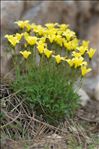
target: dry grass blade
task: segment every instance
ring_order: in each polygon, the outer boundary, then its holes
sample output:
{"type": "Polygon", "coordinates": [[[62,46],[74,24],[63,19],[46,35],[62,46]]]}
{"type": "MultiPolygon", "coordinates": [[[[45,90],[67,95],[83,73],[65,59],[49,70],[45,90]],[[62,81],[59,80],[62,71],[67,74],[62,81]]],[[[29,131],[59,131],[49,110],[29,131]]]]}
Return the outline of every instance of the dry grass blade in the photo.
{"type": "Polygon", "coordinates": [[[16,122],[16,120],[20,117],[21,113],[22,112],[18,113],[18,115],[14,118],[10,117],[4,110],[2,110],[5,115],[13,121],[11,121],[2,126],[1,125],[1,129],[7,126],[13,124],[11,123],[16,122]]]}
{"type": "MultiPolygon", "coordinates": [[[[76,140],[78,145],[83,145],[84,147],[84,149],[87,149],[88,144],[90,143],[91,133],[89,130],[84,128],[79,122],[77,118],[75,119],[70,119],[66,118],[66,121],[62,123],[58,126],[56,127],[45,122],[41,120],[35,114],[33,110],[29,109],[29,108],[25,101],[18,93],[10,94],[10,92],[7,86],[2,86],[1,93],[2,91],[2,96],[1,101],[5,101],[6,105],[7,106],[1,106],[1,112],[2,112],[4,116],[2,117],[1,126],[1,132],[3,136],[8,136],[5,138],[9,138],[17,141],[21,139],[26,140],[25,142],[27,142],[30,144],[30,148],[32,149],[37,143],[37,142],[41,142],[41,144],[45,142],[47,136],[51,136],[50,137],[54,134],[57,134],[65,139],[67,142],[71,140],[76,140]]],[[[93,139],[93,141],[95,145],[95,141],[93,139]]]]}

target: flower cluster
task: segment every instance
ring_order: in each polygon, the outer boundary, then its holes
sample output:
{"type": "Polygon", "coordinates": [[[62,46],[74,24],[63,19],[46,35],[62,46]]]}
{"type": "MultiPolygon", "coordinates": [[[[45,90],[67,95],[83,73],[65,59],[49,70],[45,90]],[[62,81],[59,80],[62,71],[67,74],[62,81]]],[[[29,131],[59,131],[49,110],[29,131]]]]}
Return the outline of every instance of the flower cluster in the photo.
{"type": "Polygon", "coordinates": [[[77,37],[74,31],[72,31],[69,27],[69,25],[64,24],[52,23],[48,23],[43,27],[42,25],[30,24],[28,20],[24,21],[19,21],[15,22],[20,28],[22,32],[21,34],[17,33],[13,35],[5,35],[5,36],[8,40],[10,44],[14,47],[21,42],[22,39],[24,39],[23,45],[24,49],[19,51],[26,60],[32,53],[35,46],[37,50],[40,55],[46,55],[44,56],[48,59],[52,58],[55,59],[56,63],[59,64],[63,62],[70,66],[70,67],[81,71],[82,76],[86,75],[86,74],[92,70],[88,66],[89,59],[90,61],[94,55],[96,50],[92,48],[89,47],[89,41],[80,41],[77,37]],[[32,50],[30,52],[30,46],[32,50]]]}

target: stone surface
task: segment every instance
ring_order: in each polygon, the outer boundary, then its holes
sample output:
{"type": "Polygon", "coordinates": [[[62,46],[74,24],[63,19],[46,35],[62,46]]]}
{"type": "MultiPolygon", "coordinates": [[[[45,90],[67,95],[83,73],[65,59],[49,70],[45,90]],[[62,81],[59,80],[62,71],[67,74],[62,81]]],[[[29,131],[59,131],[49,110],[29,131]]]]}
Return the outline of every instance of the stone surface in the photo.
{"type": "Polygon", "coordinates": [[[87,105],[88,101],[90,101],[90,97],[88,95],[83,89],[79,89],[78,92],[77,92],[80,97],[80,104],[83,106],[87,105]]]}
{"type": "Polygon", "coordinates": [[[99,80],[99,76],[95,76],[97,77],[89,77],[91,78],[88,77],[83,80],[83,87],[88,95],[89,95],[91,99],[96,100],[97,100],[96,95],[96,93],[98,89],[96,88],[98,88],[99,80]]]}
{"type": "Polygon", "coordinates": [[[35,7],[41,3],[41,1],[37,0],[39,1],[31,1],[25,0],[24,3],[24,11],[26,11],[34,7],[35,7]]]}
{"type": "Polygon", "coordinates": [[[18,20],[22,19],[21,17],[23,16],[25,12],[26,12],[30,9],[35,7],[41,2],[39,1],[29,1],[25,0],[27,1],[2,1],[1,4],[1,24],[2,32],[3,34],[7,32],[7,33],[11,31],[11,32],[15,30],[17,27],[14,23],[17,19],[18,20]]]}
{"type": "Polygon", "coordinates": [[[99,80],[98,78],[98,82],[95,89],[95,97],[98,102],[99,100],[99,80]]]}
{"type": "Polygon", "coordinates": [[[96,75],[94,76],[99,75],[99,20],[97,21],[90,26],[88,30],[88,36],[87,34],[86,39],[88,39],[89,40],[92,47],[96,49],[96,52],[94,57],[92,61],[93,72],[93,76],[96,75]]]}
{"type": "Polygon", "coordinates": [[[28,19],[32,21],[33,22],[43,24],[47,22],[57,22],[62,23],[62,22],[70,24],[72,26],[76,25],[75,24],[74,22],[75,22],[76,13],[77,11],[75,3],[72,0],[71,2],[65,1],[67,2],[60,1],[54,2],[56,1],[45,1],[41,3],[34,8],[32,8],[28,11],[27,11],[23,17],[23,19],[28,19]],[[70,11],[72,8],[73,13],[70,11]]]}
{"type": "Polygon", "coordinates": [[[20,17],[23,11],[24,6],[24,2],[22,1],[1,1],[1,25],[3,35],[6,31],[7,29],[7,31],[11,30],[11,31],[15,30],[15,26],[14,21],[18,20],[19,18],[20,20],[20,17]]]}

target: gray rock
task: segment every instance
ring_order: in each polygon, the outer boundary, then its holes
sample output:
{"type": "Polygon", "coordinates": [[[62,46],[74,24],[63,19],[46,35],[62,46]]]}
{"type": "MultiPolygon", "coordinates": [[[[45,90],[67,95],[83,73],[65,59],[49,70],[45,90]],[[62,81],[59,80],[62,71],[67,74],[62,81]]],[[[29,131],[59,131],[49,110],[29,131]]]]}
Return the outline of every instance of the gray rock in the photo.
{"type": "Polygon", "coordinates": [[[41,3],[41,1],[37,0],[39,1],[31,1],[25,0],[24,3],[24,10],[27,11],[27,10],[35,7],[41,3]]]}
{"type": "Polygon", "coordinates": [[[26,12],[24,16],[23,15],[22,19],[26,20],[28,19],[32,21],[33,22],[43,24],[47,22],[54,22],[65,23],[69,24],[74,27],[74,25],[76,21],[76,15],[77,11],[76,6],[74,2],[75,1],[68,2],[67,0],[66,2],[62,1],[56,1],[58,2],[52,1],[45,1],[41,3],[35,7],[30,9],[30,10],[26,12]],[[73,14],[72,12],[73,10],[73,14]]]}
{"type": "Polygon", "coordinates": [[[90,99],[90,98],[86,92],[82,89],[79,89],[78,92],[77,92],[80,97],[80,103],[82,106],[86,106],[88,102],[90,99]]]}
{"type": "Polygon", "coordinates": [[[83,87],[91,99],[99,100],[98,99],[98,97],[97,97],[99,93],[98,94],[99,86],[98,88],[99,80],[99,76],[95,76],[97,77],[92,77],[84,79],[83,82],[83,87]]]}
{"type": "Polygon", "coordinates": [[[98,102],[99,101],[99,78],[95,89],[95,98],[98,102]]]}
{"type": "Polygon", "coordinates": [[[97,21],[90,26],[88,30],[88,35],[86,36],[86,40],[87,38],[90,42],[91,47],[96,48],[96,51],[95,56],[94,56],[91,64],[92,64],[93,71],[93,75],[92,73],[93,77],[99,75],[99,20],[97,21]]]}
{"type": "Polygon", "coordinates": [[[3,35],[6,31],[12,30],[11,31],[15,30],[15,26],[16,27],[14,23],[14,21],[19,20],[21,15],[23,11],[24,6],[24,2],[22,1],[2,1],[1,4],[1,26],[3,35]]]}
{"type": "Polygon", "coordinates": [[[37,5],[42,2],[38,1],[29,1],[25,0],[27,1],[2,1],[1,4],[1,13],[2,11],[1,16],[1,24],[2,32],[4,35],[7,31],[7,34],[10,30],[11,32],[14,31],[17,27],[14,23],[15,21],[21,19],[21,18],[25,12],[26,12],[30,9],[36,7],[36,5],[37,5]]]}

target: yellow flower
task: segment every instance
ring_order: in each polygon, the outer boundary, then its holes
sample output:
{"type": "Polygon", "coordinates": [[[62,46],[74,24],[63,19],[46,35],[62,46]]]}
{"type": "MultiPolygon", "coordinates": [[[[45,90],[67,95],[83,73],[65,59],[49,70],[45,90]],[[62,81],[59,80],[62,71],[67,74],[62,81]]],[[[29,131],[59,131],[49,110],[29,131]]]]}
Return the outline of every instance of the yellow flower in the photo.
{"type": "Polygon", "coordinates": [[[45,33],[48,37],[49,34],[51,36],[56,35],[58,29],[57,28],[53,28],[51,29],[47,29],[46,28],[45,33]]]}
{"type": "Polygon", "coordinates": [[[63,31],[59,30],[57,30],[57,35],[62,35],[63,31]]]}
{"type": "Polygon", "coordinates": [[[31,30],[31,25],[28,23],[26,24],[25,25],[25,26],[28,32],[29,31],[31,30]]]}
{"type": "Polygon", "coordinates": [[[45,43],[46,41],[46,37],[45,36],[41,38],[40,38],[39,42],[45,43]]]}
{"type": "Polygon", "coordinates": [[[55,39],[56,43],[58,43],[61,47],[62,45],[62,41],[63,43],[62,36],[60,35],[56,35],[55,39]]]}
{"type": "Polygon", "coordinates": [[[40,54],[42,54],[44,51],[44,46],[40,45],[38,45],[37,48],[40,54]]]}
{"type": "Polygon", "coordinates": [[[75,69],[76,68],[82,65],[83,61],[83,57],[76,57],[72,59],[66,59],[66,60],[70,66],[71,68],[74,64],[75,69]]]}
{"type": "Polygon", "coordinates": [[[48,50],[49,49],[44,49],[44,53],[48,59],[49,58],[50,58],[52,54],[52,51],[48,50]]]}
{"type": "Polygon", "coordinates": [[[65,39],[64,46],[65,48],[69,50],[72,50],[72,46],[71,42],[67,42],[65,39]]]}
{"type": "Polygon", "coordinates": [[[23,35],[23,34],[16,33],[15,37],[19,40],[21,40],[21,39],[23,35]]]}
{"type": "Polygon", "coordinates": [[[54,41],[56,36],[54,35],[48,35],[48,38],[51,43],[54,41]]]}
{"type": "Polygon", "coordinates": [[[29,36],[29,33],[25,32],[23,34],[25,39],[26,38],[29,36]]]}
{"type": "Polygon", "coordinates": [[[87,66],[88,64],[88,62],[84,61],[83,61],[81,65],[82,67],[82,65],[87,66]]]}
{"type": "Polygon", "coordinates": [[[89,52],[88,50],[87,52],[89,56],[89,58],[92,58],[94,56],[96,49],[90,48],[89,52]]]}
{"type": "Polygon", "coordinates": [[[76,50],[79,43],[79,40],[76,38],[74,38],[71,42],[72,46],[72,49],[75,50],[76,50]]]}
{"type": "Polygon", "coordinates": [[[89,68],[86,68],[85,64],[84,66],[83,64],[81,67],[81,72],[82,76],[84,76],[93,69],[89,68]]]}
{"type": "Polygon", "coordinates": [[[62,60],[65,60],[65,58],[60,56],[61,55],[56,55],[58,56],[52,56],[56,58],[55,59],[58,65],[62,60]]]}
{"type": "Polygon", "coordinates": [[[83,49],[84,47],[87,51],[89,46],[89,41],[83,41],[82,43],[83,49]]]}
{"type": "Polygon", "coordinates": [[[70,66],[71,68],[73,65],[74,64],[72,59],[66,59],[67,62],[70,66]]]}
{"type": "Polygon", "coordinates": [[[78,49],[81,54],[82,55],[86,54],[85,53],[88,49],[89,45],[89,41],[83,41],[81,46],[77,47],[77,51],[78,49]]]}
{"type": "Polygon", "coordinates": [[[72,59],[74,64],[75,69],[76,68],[82,65],[84,58],[82,57],[76,57],[72,59]]]}
{"type": "Polygon", "coordinates": [[[81,57],[81,53],[73,51],[72,54],[72,56],[77,57],[81,57]]]}
{"type": "Polygon", "coordinates": [[[37,43],[37,45],[43,45],[43,46],[47,45],[44,41],[44,39],[40,38],[40,39],[37,43]]]}
{"type": "Polygon", "coordinates": [[[30,54],[31,56],[31,52],[26,50],[24,51],[20,51],[20,52],[23,56],[26,60],[29,56],[30,54]]]}
{"type": "Polygon", "coordinates": [[[46,23],[45,25],[48,29],[52,29],[57,25],[59,24],[57,23],[46,23]]]}
{"type": "Polygon", "coordinates": [[[26,27],[29,22],[28,20],[24,21],[18,21],[14,22],[21,28],[24,29],[24,27],[26,27]]]}
{"type": "Polygon", "coordinates": [[[82,54],[80,55],[84,55],[86,51],[86,48],[82,46],[78,46],[80,47],[77,47],[77,50],[82,54]]]}
{"type": "Polygon", "coordinates": [[[37,41],[37,37],[35,36],[25,36],[25,38],[28,44],[31,45],[35,45],[37,41]]]}
{"type": "Polygon", "coordinates": [[[65,29],[67,29],[69,25],[63,24],[60,25],[60,30],[65,31],[67,30],[65,29]]]}
{"type": "Polygon", "coordinates": [[[35,33],[38,33],[40,35],[44,35],[45,33],[45,28],[40,25],[38,25],[32,24],[31,27],[35,33]]]}
{"type": "Polygon", "coordinates": [[[70,39],[75,37],[75,32],[74,32],[69,29],[68,29],[62,34],[66,37],[67,41],[70,41],[70,39]]]}
{"type": "Polygon", "coordinates": [[[13,36],[14,35],[5,35],[5,39],[6,37],[11,44],[12,45],[15,47],[18,42],[19,44],[19,42],[18,38],[13,36]]]}
{"type": "Polygon", "coordinates": [[[68,42],[67,43],[66,39],[63,40],[64,44],[64,47],[69,50],[76,50],[76,49],[78,45],[78,41],[80,41],[76,38],[72,40],[68,42]]]}
{"type": "Polygon", "coordinates": [[[44,43],[41,41],[40,40],[37,44],[37,48],[40,54],[42,54],[44,51],[45,47],[45,43],[44,43]]]}

